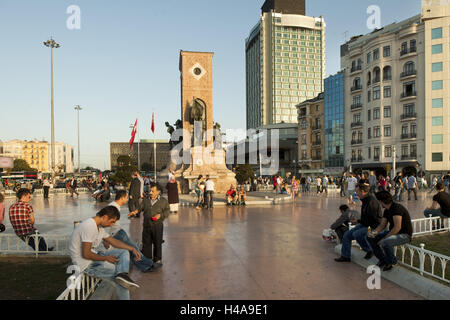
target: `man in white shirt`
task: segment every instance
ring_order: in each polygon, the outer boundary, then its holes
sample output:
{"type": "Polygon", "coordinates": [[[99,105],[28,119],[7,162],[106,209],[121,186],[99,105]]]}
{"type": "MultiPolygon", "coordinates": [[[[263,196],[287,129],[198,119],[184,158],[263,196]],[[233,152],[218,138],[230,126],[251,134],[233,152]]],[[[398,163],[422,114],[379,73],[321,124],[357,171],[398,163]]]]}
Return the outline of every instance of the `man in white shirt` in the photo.
{"type": "Polygon", "coordinates": [[[210,178],[208,174],[206,177],[205,187],[206,203],[207,210],[209,208],[213,208],[213,201],[214,189],[215,185],[213,181],[210,178]]]}
{"type": "Polygon", "coordinates": [[[83,272],[91,276],[114,281],[116,287],[119,300],[129,300],[129,290],[140,287],[128,276],[130,261],[130,252],[133,252],[136,261],[141,259],[141,255],[138,250],[112,237],[106,232],[104,228],[111,227],[120,219],[120,214],[116,207],[109,206],[104,208],[93,218],[88,219],[76,227],[72,234],[69,245],[69,250],[72,262],[75,265],[79,268],[79,272],[83,272]],[[102,251],[97,249],[103,240],[112,245],[117,250],[102,251]]]}

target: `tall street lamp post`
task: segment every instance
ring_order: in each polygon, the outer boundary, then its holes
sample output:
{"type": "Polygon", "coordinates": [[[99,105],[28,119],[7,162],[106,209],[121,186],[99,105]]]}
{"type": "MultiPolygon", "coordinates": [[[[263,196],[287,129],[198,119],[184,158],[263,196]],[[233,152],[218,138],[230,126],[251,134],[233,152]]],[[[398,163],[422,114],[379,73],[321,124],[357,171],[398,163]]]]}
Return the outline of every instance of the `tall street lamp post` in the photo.
{"type": "Polygon", "coordinates": [[[79,111],[83,110],[82,109],[81,106],[78,105],[73,109],[77,110],[77,117],[78,135],[78,171],[79,175],[81,171],[80,158],[80,128],[79,111]]]}
{"type": "Polygon", "coordinates": [[[55,48],[59,48],[60,44],[56,43],[51,37],[50,40],[47,41],[43,43],[46,46],[51,48],[51,155],[52,153],[51,160],[52,180],[54,183],[55,179],[55,142],[54,121],[54,97],[53,76],[53,49],[55,48]]]}

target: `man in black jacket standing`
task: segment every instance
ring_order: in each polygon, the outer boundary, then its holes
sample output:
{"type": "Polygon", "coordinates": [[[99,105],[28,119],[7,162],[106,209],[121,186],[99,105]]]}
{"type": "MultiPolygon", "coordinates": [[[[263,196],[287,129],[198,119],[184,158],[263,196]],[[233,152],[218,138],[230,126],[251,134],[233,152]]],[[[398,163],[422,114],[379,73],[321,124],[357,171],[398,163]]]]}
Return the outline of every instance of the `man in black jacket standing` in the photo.
{"type": "Polygon", "coordinates": [[[161,185],[152,182],[150,192],[150,198],[145,198],[141,206],[144,213],[144,218],[142,240],[143,246],[142,251],[145,256],[154,261],[154,264],[149,271],[154,271],[162,266],[162,251],[164,220],[169,217],[170,211],[170,207],[168,201],[161,196],[163,191],[161,185]]]}
{"type": "Polygon", "coordinates": [[[141,181],[140,181],[136,172],[132,172],[132,179],[129,191],[129,208],[130,216],[139,217],[140,217],[139,211],[138,210],[136,214],[132,215],[130,214],[132,213],[139,209],[140,205],[140,200],[142,196],[141,191],[141,181]]]}
{"type": "Polygon", "coordinates": [[[358,224],[356,227],[346,232],[342,242],[341,257],[334,260],[338,262],[351,262],[351,251],[352,241],[356,240],[361,247],[366,253],[365,259],[369,260],[373,256],[373,252],[367,241],[366,236],[367,236],[369,227],[373,230],[379,226],[382,216],[382,209],[380,204],[373,194],[370,194],[370,184],[362,183],[357,186],[356,190],[358,197],[362,200],[361,219],[357,221],[355,220],[352,221],[353,224],[358,224]]]}

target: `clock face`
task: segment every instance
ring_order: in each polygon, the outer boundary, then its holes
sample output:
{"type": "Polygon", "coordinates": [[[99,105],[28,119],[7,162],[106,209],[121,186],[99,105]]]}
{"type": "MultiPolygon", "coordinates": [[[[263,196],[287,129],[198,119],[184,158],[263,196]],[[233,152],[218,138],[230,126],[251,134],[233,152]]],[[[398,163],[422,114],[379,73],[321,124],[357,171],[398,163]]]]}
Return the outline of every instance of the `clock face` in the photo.
{"type": "Polygon", "coordinates": [[[199,63],[195,63],[189,70],[189,71],[193,76],[196,80],[200,80],[207,72],[206,71],[199,63]]]}
{"type": "Polygon", "coordinates": [[[202,71],[201,69],[197,67],[197,68],[194,69],[194,74],[198,76],[201,75],[202,71]]]}

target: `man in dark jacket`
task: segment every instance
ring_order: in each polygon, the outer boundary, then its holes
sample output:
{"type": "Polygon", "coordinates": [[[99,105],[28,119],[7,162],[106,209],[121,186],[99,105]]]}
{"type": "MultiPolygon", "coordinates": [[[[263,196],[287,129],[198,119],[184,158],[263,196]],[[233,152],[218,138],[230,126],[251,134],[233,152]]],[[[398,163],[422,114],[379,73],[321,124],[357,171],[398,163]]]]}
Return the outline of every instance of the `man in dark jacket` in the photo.
{"type": "Polygon", "coordinates": [[[168,201],[164,198],[161,197],[163,191],[161,185],[152,182],[150,190],[150,198],[145,198],[140,208],[144,211],[144,216],[142,240],[143,245],[142,250],[143,254],[154,261],[154,265],[150,271],[154,271],[162,266],[162,249],[164,220],[169,217],[170,211],[170,207],[168,201]]]}
{"type": "Polygon", "coordinates": [[[71,197],[73,197],[73,193],[77,194],[78,197],[79,195],[79,193],[77,191],[77,181],[73,176],[70,182],[70,191],[71,197]]]}
{"type": "MultiPolygon", "coordinates": [[[[129,202],[128,204],[130,213],[135,212],[140,206],[140,200],[142,196],[141,191],[141,182],[138,177],[136,173],[137,172],[133,172],[132,177],[132,179],[129,191],[129,202]]],[[[130,216],[136,217],[140,217],[139,211],[135,214],[130,216]]]]}
{"type": "Polygon", "coordinates": [[[351,251],[352,241],[356,240],[361,247],[366,253],[365,259],[369,260],[373,256],[373,252],[367,241],[366,236],[367,236],[369,227],[373,230],[379,226],[382,216],[382,209],[380,204],[374,195],[370,194],[370,184],[362,183],[357,186],[356,191],[359,198],[362,202],[361,215],[361,219],[357,221],[355,220],[352,221],[353,224],[358,224],[356,227],[346,232],[343,239],[341,253],[341,257],[334,260],[338,262],[351,262],[351,251]]]}

